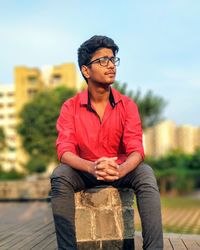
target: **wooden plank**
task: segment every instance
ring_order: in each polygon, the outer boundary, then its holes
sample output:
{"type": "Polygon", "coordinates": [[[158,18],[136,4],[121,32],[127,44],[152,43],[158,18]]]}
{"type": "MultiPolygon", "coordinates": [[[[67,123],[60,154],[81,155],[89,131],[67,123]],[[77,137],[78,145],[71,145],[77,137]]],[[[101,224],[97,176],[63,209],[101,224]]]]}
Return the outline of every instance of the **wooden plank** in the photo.
{"type": "Polygon", "coordinates": [[[183,241],[185,245],[188,250],[200,250],[200,246],[198,246],[198,244],[194,241],[196,240],[193,240],[183,239],[183,241]]]}
{"type": "Polygon", "coordinates": [[[43,229],[32,234],[27,235],[23,240],[15,244],[15,248],[18,249],[30,249],[41,242],[42,241],[46,239],[48,240],[48,236],[49,238],[55,232],[52,229],[52,223],[51,223],[44,228],[43,229]]]}
{"type": "Polygon", "coordinates": [[[136,235],[134,239],[135,245],[135,249],[138,250],[142,250],[143,241],[142,240],[141,236],[137,235],[136,235]]]}
{"type": "Polygon", "coordinates": [[[3,250],[14,249],[12,250],[16,249],[15,247],[13,248],[11,247],[15,246],[16,243],[21,241],[23,240],[25,236],[23,235],[18,235],[17,239],[15,236],[14,238],[10,237],[8,242],[5,242],[2,244],[0,249],[3,250]]]}
{"type": "Polygon", "coordinates": [[[199,247],[200,245],[200,239],[194,241],[196,242],[199,247]]]}
{"type": "Polygon", "coordinates": [[[168,238],[164,238],[164,250],[173,250],[172,246],[169,239],[168,238]]]}
{"type": "Polygon", "coordinates": [[[184,244],[182,240],[182,239],[171,238],[170,241],[173,248],[171,249],[178,250],[187,250],[187,249],[184,244]]]}
{"type": "Polygon", "coordinates": [[[4,233],[0,235],[0,243],[8,238],[13,236],[13,234],[12,234],[8,232],[9,233],[4,233]]]}
{"type": "Polygon", "coordinates": [[[46,239],[45,239],[38,244],[33,247],[32,250],[38,250],[55,249],[57,248],[56,237],[55,233],[51,235],[46,239]]]}
{"type": "Polygon", "coordinates": [[[13,243],[13,245],[14,245],[19,242],[19,237],[21,240],[21,235],[23,235],[24,239],[29,238],[26,236],[33,234],[35,230],[38,231],[40,231],[44,226],[39,224],[38,221],[33,219],[31,221],[24,225],[19,225],[13,228],[6,233],[8,234],[4,234],[4,236],[2,240],[0,242],[0,247],[8,245],[11,247],[13,243]]]}
{"type": "MultiPolygon", "coordinates": [[[[50,242],[48,246],[47,244],[47,247],[42,250],[48,250],[46,249],[51,250],[57,250],[58,249],[57,246],[56,240],[51,242],[50,242]]],[[[41,249],[36,249],[39,250],[41,249]]]]}
{"type": "MultiPolygon", "coordinates": [[[[35,237],[39,235],[44,233],[44,230],[46,230],[50,233],[52,233],[54,232],[54,228],[52,220],[50,219],[51,222],[49,223],[50,227],[46,229],[46,228],[48,225],[43,224],[43,220],[39,216],[36,220],[34,219],[30,221],[24,225],[19,225],[11,230],[11,234],[9,235],[5,235],[4,233],[4,237],[3,240],[0,241],[0,246],[4,246],[5,247],[9,246],[10,247],[6,249],[10,249],[12,245],[14,246],[21,245],[25,240],[26,244],[30,238],[31,237],[35,237]],[[21,239],[21,235],[23,235],[23,239],[21,240],[19,242],[19,238],[21,239]],[[35,236],[33,235],[36,234],[35,236]]],[[[32,239],[35,240],[35,238],[32,239]]]]}

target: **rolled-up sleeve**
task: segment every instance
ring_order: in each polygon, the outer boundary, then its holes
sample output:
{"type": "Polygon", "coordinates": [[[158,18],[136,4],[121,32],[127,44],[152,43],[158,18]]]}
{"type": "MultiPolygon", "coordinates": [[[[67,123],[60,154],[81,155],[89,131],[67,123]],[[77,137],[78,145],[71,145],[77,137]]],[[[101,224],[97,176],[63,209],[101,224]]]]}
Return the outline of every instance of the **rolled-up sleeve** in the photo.
{"type": "Polygon", "coordinates": [[[144,151],[142,139],[143,134],[142,130],[141,121],[138,110],[137,106],[130,98],[126,104],[126,114],[124,130],[123,137],[123,142],[127,156],[131,153],[134,152],[138,152],[142,157],[144,160],[144,151]]]}
{"type": "Polygon", "coordinates": [[[58,138],[57,136],[56,144],[58,159],[61,160],[62,155],[66,152],[68,151],[77,154],[77,142],[75,134],[74,117],[74,111],[73,102],[72,100],[68,100],[63,104],[56,124],[56,128],[58,133],[58,138]]]}

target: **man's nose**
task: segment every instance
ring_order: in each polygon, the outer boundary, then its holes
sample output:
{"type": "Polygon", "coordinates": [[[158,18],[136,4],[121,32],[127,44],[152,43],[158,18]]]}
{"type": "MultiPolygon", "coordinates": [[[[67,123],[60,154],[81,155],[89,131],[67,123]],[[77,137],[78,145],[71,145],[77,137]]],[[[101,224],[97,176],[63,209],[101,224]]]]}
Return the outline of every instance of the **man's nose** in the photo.
{"type": "Polygon", "coordinates": [[[115,64],[110,60],[112,59],[109,59],[108,66],[110,68],[114,68],[115,66],[115,64]]]}

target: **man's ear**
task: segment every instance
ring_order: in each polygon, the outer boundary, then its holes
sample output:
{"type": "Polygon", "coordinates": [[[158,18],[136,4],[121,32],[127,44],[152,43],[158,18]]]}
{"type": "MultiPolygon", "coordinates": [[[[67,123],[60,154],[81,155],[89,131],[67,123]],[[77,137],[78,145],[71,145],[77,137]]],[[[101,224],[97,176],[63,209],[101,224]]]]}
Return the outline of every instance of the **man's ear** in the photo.
{"type": "Polygon", "coordinates": [[[83,65],[81,67],[81,71],[84,76],[84,77],[88,79],[90,76],[89,71],[87,66],[83,65]]]}

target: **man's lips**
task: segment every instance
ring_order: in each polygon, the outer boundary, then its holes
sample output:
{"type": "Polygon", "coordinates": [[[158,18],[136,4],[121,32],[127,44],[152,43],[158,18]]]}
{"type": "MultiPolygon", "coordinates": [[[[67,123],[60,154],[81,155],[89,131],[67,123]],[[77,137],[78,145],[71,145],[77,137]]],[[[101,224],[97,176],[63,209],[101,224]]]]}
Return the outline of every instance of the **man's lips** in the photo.
{"type": "Polygon", "coordinates": [[[109,71],[111,72],[106,72],[105,75],[110,75],[115,76],[116,73],[112,71],[113,72],[109,71]]]}

